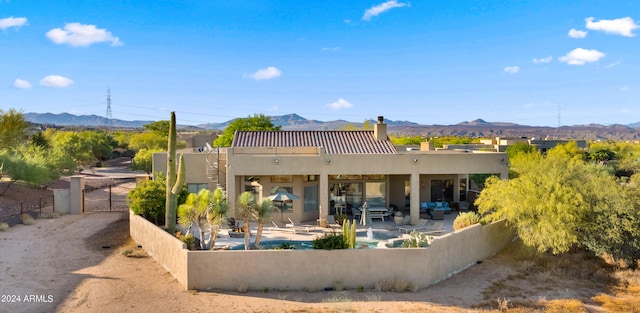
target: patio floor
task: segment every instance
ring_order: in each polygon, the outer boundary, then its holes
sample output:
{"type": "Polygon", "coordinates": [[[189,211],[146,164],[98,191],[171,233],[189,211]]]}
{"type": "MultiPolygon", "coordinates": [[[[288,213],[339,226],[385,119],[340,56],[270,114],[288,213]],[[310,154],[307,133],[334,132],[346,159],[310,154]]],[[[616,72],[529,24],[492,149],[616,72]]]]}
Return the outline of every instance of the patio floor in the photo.
{"type": "MultiPolygon", "coordinates": [[[[271,223],[265,223],[261,241],[280,240],[301,240],[310,241],[329,232],[335,231],[337,232],[343,229],[336,225],[329,228],[323,228],[318,226],[314,223],[307,222],[300,225],[310,227],[308,232],[303,229],[298,229],[295,234],[292,231],[280,230],[275,229],[271,223]]],[[[402,237],[403,233],[401,234],[392,219],[387,218],[384,222],[377,219],[370,225],[364,226],[359,223],[357,225],[358,238],[366,238],[366,235],[362,235],[370,226],[376,233],[380,232],[385,233],[386,237],[402,237]]],[[[216,248],[225,248],[244,244],[244,238],[234,238],[229,236],[228,229],[222,229],[219,233],[216,243],[216,248]]],[[[442,233],[429,235],[436,236],[440,236],[448,233],[453,232],[453,222],[459,212],[453,212],[449,214],[444,214],[444,220],[433,220],[429,219],[428,226],[435,222],[442,222],[443,226],[441,227],[442,233]]],[[[253,244],[257,230],[257,223],[250,223],[251,231],[251,241],[253,244]]]]}

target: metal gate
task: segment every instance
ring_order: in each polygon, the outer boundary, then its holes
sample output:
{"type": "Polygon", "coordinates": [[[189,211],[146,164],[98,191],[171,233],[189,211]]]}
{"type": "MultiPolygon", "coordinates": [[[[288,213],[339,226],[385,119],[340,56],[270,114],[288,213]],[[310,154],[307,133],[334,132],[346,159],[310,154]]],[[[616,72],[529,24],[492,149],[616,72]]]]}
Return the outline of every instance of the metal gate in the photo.
{"type": "Polygon", "coordinates": [[[136,184],[135,178],[88,178],[85,180],[84,201],[84,212],[100,212],[123,211],[128,211],[129,208],[126,202],[126,197],[129,190],[135,188],[136,184]]]}

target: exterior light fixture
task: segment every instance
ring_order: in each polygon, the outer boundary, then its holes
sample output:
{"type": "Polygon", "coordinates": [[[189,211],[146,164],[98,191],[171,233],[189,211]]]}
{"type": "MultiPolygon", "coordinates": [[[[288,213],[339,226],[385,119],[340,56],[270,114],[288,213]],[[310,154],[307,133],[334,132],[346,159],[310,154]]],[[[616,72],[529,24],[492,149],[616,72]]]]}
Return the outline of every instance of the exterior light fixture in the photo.
{"type": "Polygon", "coordinates": [[[279,162],[280,162],[278,158],[277,157],[274,161],[275,164],[279,164],[279,162]]]}

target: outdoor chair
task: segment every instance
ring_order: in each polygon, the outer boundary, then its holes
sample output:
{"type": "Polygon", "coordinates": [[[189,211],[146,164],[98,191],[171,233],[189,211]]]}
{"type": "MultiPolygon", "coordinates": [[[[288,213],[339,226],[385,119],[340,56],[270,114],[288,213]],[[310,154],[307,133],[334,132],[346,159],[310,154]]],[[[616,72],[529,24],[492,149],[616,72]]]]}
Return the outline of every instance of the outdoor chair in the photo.
{"type": "Polygon", "coordinates": [[[402,225],[409,225],[411,220],[411,216],[409,215],[404,215],[402,222],[402,225]]]}
{"type": "Polygon", "coordinates": [[[353,219],[356,220],[356,217],[361,216],[361,210],[357,208],[353,207],[352,210],[353,219]]]}
{"type": "Polygon", "coordinates": [[[341,227],[336,221],[334,216],[333,215],[329,215],[327,219],[327,221],[328,227],[332,228],[333,227],[341,227]]]}
{"type": "Polygon", "coordinates": [[[289,227],[300,230],[304,230],[304,231],[308,232],[314,228],[313,226],[302,225],[298,220],[290,218],[288,218],[289,222],[286,226],[289,227]]]}
{"type": "Polygon", "coordinates": [[[423,231],[421,229],[420,233],[428,235],[431,234],[441,233],[445,231],[440,228],[444,225],[443,224],[442,222],[434,222],[434,223],[427,226],[425,228],[423,231]]]}
{"type": "Polygon", "coordinates": [[[408,233],[414,230],[418,230],[425,229],[427,224],[428,220],[424,219],[420,219],[415,225],[411,226],[412,225],[407,226],[403,226],[399,227],[399,231],[401,234],[403,230],[404,231],[407,233],[408,233]]]}
{"type": "Polygon", "coordinates": [[[272,225],[273,223],[274,227],[269,227],[268,230],[273,231],[286,231],[293,232],[295,235],[296,233],[296,228],[286,225],[281,222],[273,221],[272,219],[272,225]]]}

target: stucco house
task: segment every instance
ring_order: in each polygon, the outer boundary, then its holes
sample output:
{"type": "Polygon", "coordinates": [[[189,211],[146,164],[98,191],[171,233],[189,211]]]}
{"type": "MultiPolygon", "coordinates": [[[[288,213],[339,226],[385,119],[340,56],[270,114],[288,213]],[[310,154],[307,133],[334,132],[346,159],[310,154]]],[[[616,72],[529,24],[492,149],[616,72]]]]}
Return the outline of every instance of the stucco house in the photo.
{"type": "MultiPolygon", "coordinates": [[[[230,202],[231,216],[234,216],[235,201],[238,195],[245,191],[253,191],[261,198],[266,198],[279,189],[284,189],[300,198],[284,206],[282,211],[272,215],[272,219],[293,218],[303,221],[314,221],[325,222],[329,215],[341,210],[350,215],[350,209],[361,207],[365,201],[371,207],[393,207],[411,215],[411,221],[415,224],[420,217],[420,202],[443,201],[454,203],[466,200],[470,174],[495,174],[505,179],[509,173],[507,155],[502,152],[463,150],[434,150],[426,143],[419,149],[402,149],[393,145],[387,136],[387,127],[381,115],[373,131],[237,131],[231,147],[221,149],[193,150],[183,151],[186,167],[186,182],[191,192],[196,192],[200,189],[221,187],[226,190],[230,202]]],[[[158,153],[154,155],[153,165],[154,171],[166,172],[166,153],[158,153]]]]}

